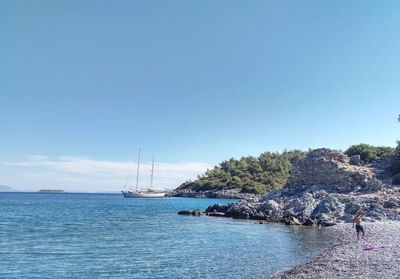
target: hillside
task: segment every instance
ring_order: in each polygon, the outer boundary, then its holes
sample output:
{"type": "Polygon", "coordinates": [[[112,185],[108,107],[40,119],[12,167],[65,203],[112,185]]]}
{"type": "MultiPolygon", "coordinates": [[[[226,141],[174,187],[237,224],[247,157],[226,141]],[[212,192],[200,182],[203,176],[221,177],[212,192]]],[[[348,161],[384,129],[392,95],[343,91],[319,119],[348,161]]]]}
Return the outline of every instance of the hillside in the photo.
{"type": "Polygon", "coordinates": [[[248,156],[237,160],[232,158],[219,164],[212,169],[206,171],[205,174],[198,176],[198,179],[194,181],[188,181],[179,186],[174,192],[175,196],[187,194],[190,191],[196,192],[217,191],[228,191],[244,193],[259,194],[264,194],[275,189],[281,188],[288,178],[292,163],[304,157],[306,152],[296,150],[291,151],[285,151],[281,153],[275,152],[276,153],[268,152],[263,153],[258,157],[248,156]]]}

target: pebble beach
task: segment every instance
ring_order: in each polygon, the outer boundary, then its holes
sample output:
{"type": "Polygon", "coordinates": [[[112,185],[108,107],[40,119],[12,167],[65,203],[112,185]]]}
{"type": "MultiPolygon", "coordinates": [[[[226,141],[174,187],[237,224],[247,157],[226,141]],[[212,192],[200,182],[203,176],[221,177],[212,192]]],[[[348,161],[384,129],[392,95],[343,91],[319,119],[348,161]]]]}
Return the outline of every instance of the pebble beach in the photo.
{"type": "Polygon", "coordinates": [[[352,228],[352,224],[340,224],[329,228],[336,237],[334,241],[318,256],[310,261],[289,270],[285,270],[274,274],[271,278],[275,279],[304,278],[400,278],[400,222],[394,221],[385,221],[387,222],[363,223],[367,240],[357,240],[355,229],[352,228]],[[383,245],[386,247],[369,250],[363,250],[366,243],[374,245],[383,245]]]}

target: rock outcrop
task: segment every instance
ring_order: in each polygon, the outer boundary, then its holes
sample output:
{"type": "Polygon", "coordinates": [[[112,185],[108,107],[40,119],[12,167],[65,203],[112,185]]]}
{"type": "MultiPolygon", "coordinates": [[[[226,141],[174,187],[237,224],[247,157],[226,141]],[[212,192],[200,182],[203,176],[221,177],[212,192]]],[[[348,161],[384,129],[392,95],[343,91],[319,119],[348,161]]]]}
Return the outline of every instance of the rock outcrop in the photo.
{"type": "Polygon", "coordinates": [[[383,184],[379,180],[375,178],[373,173],[369,168],[361,166],[351,165],[350,160],[346,155],[329,149],[317,149],[309,152],[306,157],[293,166],[290,172],[291,174],[287,182],[285,187],[290,190],[301,191],[306,190],[312,187],[319,190],[324,190],[330,192],[344,193],[355,192],[376,191],[382,188],[383,184]]]}
{"type": "Polygon", "coordinates": [[[351,222],[355,213],[362,207],[366,210],[365,221],[373,221],[389,219],[400,220],[400,188],[385,184],[378,180],[372,169],[368,167],[358,165],[357,158],[351,159],[343,154],[333,150],[325,149],[317,149],[309,152],[305,158],[293,165],[290,176],[282,190],[270,192],[258,201],[243,200],[226,206],[211,206],[205,212],[210,215],[222,215],[235,218],[264,220],[268,222],[279,222],[294,225],[316,225],[329,226],[344,222],[351,222]]]}
{"type": "Polygon", "coordinates": [[[192,211],[188,210],[182,210],[178,212],[178,215],[186,215],[199,216],[203,215],[203,213],[200,209],[196,209],[192,211]]]}

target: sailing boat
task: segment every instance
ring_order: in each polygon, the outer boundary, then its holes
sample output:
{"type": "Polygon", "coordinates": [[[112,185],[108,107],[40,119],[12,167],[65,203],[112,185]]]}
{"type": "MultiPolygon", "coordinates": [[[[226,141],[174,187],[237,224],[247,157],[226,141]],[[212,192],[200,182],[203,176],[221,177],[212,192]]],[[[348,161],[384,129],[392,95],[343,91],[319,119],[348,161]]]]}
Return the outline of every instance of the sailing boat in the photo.
{"type": "MultiPolygon", "coordinates": [[[[146,189],[140,189],[139,186],[139,179],[140,157],[140,152],[141,150],[139,149],[138,163],[137,167],[136,184],[136,189],[134,190],[121,191],[125,198],[161,198],[165,197],[166,192],[162,189],[154,189],[153,186],[154,163],[154,155],[153,157],[151,175],[151,179],[150,188],[146,189]]],[[[125,188],[126,186],[126,182],[124,187],[125,188]]]]}

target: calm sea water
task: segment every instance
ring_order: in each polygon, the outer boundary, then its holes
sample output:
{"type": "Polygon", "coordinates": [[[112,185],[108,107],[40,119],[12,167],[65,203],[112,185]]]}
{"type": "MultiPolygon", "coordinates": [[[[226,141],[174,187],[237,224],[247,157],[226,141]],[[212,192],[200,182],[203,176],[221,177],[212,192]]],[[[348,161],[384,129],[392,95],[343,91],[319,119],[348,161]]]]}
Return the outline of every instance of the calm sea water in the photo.
{"type": "Polygon", "coordinates": [[[237,221],[225,218],[180,216],[176,212],[181,209],[204,209],[210,204],[232,202],[228,200],[171,198],[161,199],[124,199],[122,195],[110,194],[0,193],[0,278],[197,278],[266,278],[273,272],[299,263],[318,253],[330,238],[325,230],[279,225],[260,225],[253,221],[237,221]]]}

